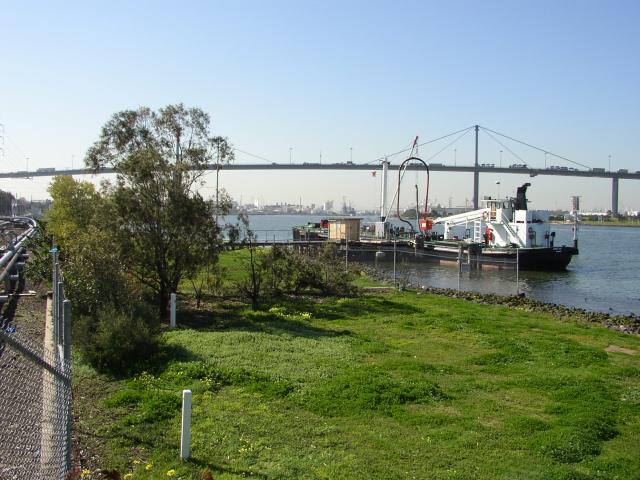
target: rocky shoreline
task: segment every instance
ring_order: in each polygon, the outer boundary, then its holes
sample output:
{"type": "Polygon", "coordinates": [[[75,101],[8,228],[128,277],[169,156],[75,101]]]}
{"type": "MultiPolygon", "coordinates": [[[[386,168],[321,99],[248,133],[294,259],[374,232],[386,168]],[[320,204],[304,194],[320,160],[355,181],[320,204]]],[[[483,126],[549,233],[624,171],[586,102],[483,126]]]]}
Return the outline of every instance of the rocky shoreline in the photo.
{"type": "MultiPolygon", "coordinates": [[[[455,298],[461,298],[478,304],[499,305],[529,312],[549,313],[563,320],[575,320],[598,324],[610,329],[633,335],[640,335],[640,316],[634,315],[615,315],[578,308],[543,302],[520,295],[505,296],[496,294],[486,294],[469,291],[458,291],[453,289],[439,288],[403,282],[400,288],[455,298]]],[[[369,276],[392,286],[393,278],[365,265],[360,265],[361,270],[369,276]]]]}

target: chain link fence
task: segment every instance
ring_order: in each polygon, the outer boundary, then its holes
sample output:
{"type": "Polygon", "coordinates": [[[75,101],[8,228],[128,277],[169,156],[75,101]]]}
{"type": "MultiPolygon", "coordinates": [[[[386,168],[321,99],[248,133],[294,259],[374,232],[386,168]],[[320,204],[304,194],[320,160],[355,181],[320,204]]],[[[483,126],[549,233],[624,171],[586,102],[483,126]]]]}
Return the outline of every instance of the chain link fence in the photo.
{"type": "MultiPolygon", "coordinates": [[[[56,248],[52,250],[53,258],[53,293],[48,295],[43,330],[23,328],[12,314],[0,320],[0,480],[13,480],[64,479],[71,466],[71,438],[72,416],[70,336],[71,309],[69,300],[65,300],[62,279],[57,256],[56,248]]],[[[15,310],[20,298],[20,289],[9,295],[3,312],[15,310]]],[[[19,270],[12,276],[20,275],[19,270]]]]}

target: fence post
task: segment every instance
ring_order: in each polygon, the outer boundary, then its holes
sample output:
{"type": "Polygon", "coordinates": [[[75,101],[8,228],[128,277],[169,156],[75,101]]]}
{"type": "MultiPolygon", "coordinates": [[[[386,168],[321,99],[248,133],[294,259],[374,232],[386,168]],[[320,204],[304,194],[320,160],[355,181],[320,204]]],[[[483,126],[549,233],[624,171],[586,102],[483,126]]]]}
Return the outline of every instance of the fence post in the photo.
{"type": "Polygon", "coordinates": [[[170,298],[170,327],[175,329],[176,325],[176,295],[175,293],[171,293],[170,298]]]}
{"type": "Polygon", "coordinates": [[[59,280],[57,286],[56,295],[57,299],[56,304],[55,318],[57,331],[56,344],[61,346],[63,343],[63,337],[64,333],[63,326],[63,308],[64,290],[63,283],[59,276],[59,280]]]}
{"type": "Polygon", "coordinates": [[[50,253],[52,253],[52,302],[53,330],[53,334],[54,344],[58,338],[58,332],[57,330],[58,326],[56,321],[57,303],[57,287],[59,279],[58,276],[59,272],[58,267],[58,250],[55,246],[51,248],[50,253]]]}
{"type": "Polygon", "coordinates": [[[349,244],[349,223],[346,223],[345,228],[345,270],[348,274],[348,264],[349,244]]]}
{"type": "Polygon", "coordinates": [[[393,282],[394,288],[398,288],[396,277],[396,264],[397,244],[397,239],[394,238],[393,244],[394,248],[393,253],[393,282]]]}
{"type": "Polygon", "coordinates": [[[192,394],[191,390],[183,390],[182,403],[182,417],[180,458],[184,461],[188,459],[190,455],[190,438],[191,416],[191,408],[192,394]]]}
{"type": "MultiPolygon", "coordinates": [[[[65,421],[65,459],[66,471],[69,472],[72,466],[72,458],[71,449],[73,417],[71,391],[71,385],[64,385],[65,390],[63,396],[65,407],[64,413],[66,417],[63,421],[65,421]]],[[[63,335],[63,360],[62,358],[63,371],[70,373],[71,369],[71,300],[63,300],[63,319],[62,323],[63,335]]]]}
{"type": "Polygon", "coordinates": [[[63,303],[63,361],[65,366],[70,365],[71,353],[71,300],[64,300],[63,303]]]}
{"type": "Polygon", "coordinates": [[[458,265],[458,278],[457,289],[458,295],[460,294],[461,284],[462,264],[462,245],[460,245],[459,248],[458,253],[458,257],[457,261],[458,265]]]}
{"type": "Polygon", "coordinates": [[[516,282],[517,296],[521,295],[520,294],[519,281],[519,249],[516,249],[516,282]]]}

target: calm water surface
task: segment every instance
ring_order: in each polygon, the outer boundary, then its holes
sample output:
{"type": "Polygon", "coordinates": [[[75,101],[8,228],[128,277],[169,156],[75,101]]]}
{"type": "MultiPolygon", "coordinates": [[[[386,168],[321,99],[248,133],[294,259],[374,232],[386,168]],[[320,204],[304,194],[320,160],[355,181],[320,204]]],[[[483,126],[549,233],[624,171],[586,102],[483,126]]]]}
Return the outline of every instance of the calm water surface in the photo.
{"type": "MultiPolygon", "coordinates": [[[[579,240],[580,255],[573,257],[567,272],[520,272],[520,289],[529,297],[545,302],[619,314],[640,314],[640,228],[581,226],[579,240]]],[[[459,287],[464,290],[508,295],[516,292],[516,270],[485,269],[461,274],[459,287]]],[[[413,283],[444,288],[458,288],[458,272],[455,266],[433,263],[403,263],[397,269],[413,283]]],[[[256,233],[259,239],[291,239],[291,226],[320,221],[321,217],[297,215],[256,215],[250,217],[250,226],[256,233]]],[[[551,229],[557,232],[556,245],[572,245],[570,225],[553,225],[551,229]]],[[[391,268],[391,262],[379,262],[379,268],[391,268]]]]}

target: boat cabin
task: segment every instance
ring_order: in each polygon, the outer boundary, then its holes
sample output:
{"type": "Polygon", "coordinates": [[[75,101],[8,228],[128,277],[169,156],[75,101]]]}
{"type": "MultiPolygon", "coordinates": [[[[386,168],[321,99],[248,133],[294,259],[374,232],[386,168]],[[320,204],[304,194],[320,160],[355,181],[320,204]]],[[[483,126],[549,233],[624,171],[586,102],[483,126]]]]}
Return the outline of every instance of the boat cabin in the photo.
{"type": "Polygon", "coordinates": [[[328,220],[328,241],[339,241],[349,239],[347,240],[356,242],[360,240],[360,228],[361,218],[347,217],[343,218],[334,218],[328,220]]]}
{"type": "Polygon", "coordinates": [[[483,218],[483,239],[486,244],[496,246],[517,245],[521,247],[533,247],[552,246],[553,240],[548,223],[548,212],[527,209],[526,198],[493,199],[489,198],[484,200],[486,208],[483,218]]]}

